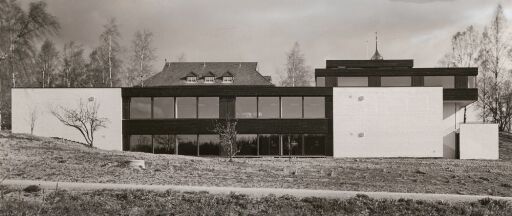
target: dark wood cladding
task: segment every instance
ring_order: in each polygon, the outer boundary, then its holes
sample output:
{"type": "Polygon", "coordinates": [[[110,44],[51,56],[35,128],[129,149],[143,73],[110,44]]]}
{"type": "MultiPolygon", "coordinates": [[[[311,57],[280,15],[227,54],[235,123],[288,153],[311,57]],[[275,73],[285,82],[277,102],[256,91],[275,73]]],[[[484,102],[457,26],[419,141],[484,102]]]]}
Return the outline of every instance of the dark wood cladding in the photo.
{"type": "Polygon", "coordinates": [[[412,76],[412,86],[424,86],[424,76],[412,76]]]}
{"type": "Polygon", "coordinates": [[[224,119],[234,119],[236,114],[235,111],[236,101],[235,97],[232,97],[224,96],[219,98],[219,118],[224,119]]]}
{"type": "MultiPolygon", "coordinates": [[[[288,134],[293,133],[304,134],[327,134],[329,131],[329,119],[238,119],[237,128],[239,134],[288,134]]],[[[123,120],[123,132],[125,135],[138,134],[216,134],[212,131],[216,121],[221,121],[217,119],[181,119],[159,120],[150,119],[146,120],[123,120]]]]}
{"type": "Polygon", "coordinates": [[[334,87],[338,86],[338,81],[337,77],[326,77],[325,80],[325,86],[328,87],[334,87]]]}
{"type": "Polygon", "coordinates": [[[468,88],[468,77],[466,76],[455,76],[455,88],[461,89],[468,88]]]}
{"type": "Polygon", "coordinates": [[[328,96],[332,95],[332,88],[324,87],[276,87],[254,86],[174,86],[170,87],[130,88],[122,88],[122,97],[188,97],[195,96],[204,97],[213,96],[217,97],[228,96],[328,96]]]}
{"type": "Polygon", "coordinates": [[[368,79],[368,86],[371,87],[380,87],[381,85],[381,77],[379,76],[369,76],[368,79]]]}
{"type": "Polygon", "coordinates": [[[361,68],[363,69],[357,68],[348,69],[344,68],[329,68],[323,69],[315,69],[315,77],[322,76],[326,78],[332,76],[338,77],[347,76],[476,76],[478,72],[478,68],[361,68]]]}
{"type": "Polygon", "coordinates": [[[350,68],[369,68],[390,67],[394,68],[399,67],[412,68],[414,63],[412,59],[405,59],[401,60],[382,60],[378,61],[372,60],[326,60],[326,67],[329,68],[345,67],[350,68]]]}
{"type": "Polygon", "coordinates": [[[471,89],[465,88],[467,89],[443,89],[443,100],[446,101],[474,101],[478,100],[478,89],[471,89]]]}

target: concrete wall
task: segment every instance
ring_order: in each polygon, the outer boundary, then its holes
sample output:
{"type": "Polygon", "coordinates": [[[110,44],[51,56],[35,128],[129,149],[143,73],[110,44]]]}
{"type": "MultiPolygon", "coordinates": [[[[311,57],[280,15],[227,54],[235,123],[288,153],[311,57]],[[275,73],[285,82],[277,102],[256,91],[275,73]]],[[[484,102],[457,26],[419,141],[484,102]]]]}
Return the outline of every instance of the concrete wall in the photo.
{"type": "Polygon", "coordinates": [[[122,150],[122,106],[121,89],[117,88],[74,88],[70,89],[60,88],[33,88],[27,89],[19,88],[17,89],[12,89],[12,133],[30,133],[30,114],[33,109],[37,110],[38,116],[35,126],[34,135],[50,137],[59,137],[85,143],[84,139],[78,130],[64,125],[55,117],[51,114],[50,110],[54,107],[61,106],[69,108],[76,108],[81,100],[86,104],[91,96],[95,101],[100,104],[99,112],[99,117],[103,117],[108,119],[107,127],[99,129],[95,135],[94,145],[98,148],[112,150],[122,150]]]}
{"type": "Polygon", "coordinates": [[[499,159],[499,149],[498,128],[498,124],[460,124],[460,159],[490,159],[495,160],[499,159]]]}
{"type": "Polygon", "coordinates": [[[442,131],[443,115],[443,108],[442,87],[378,87],[376,88],[333,88],[333,99],[333,153],[334,157],[443,157],[443,135],[442,131]]]}
{"type": "Polygon", "coordinates": [[[466,113],[466,123],[481,123],[480,111],[477,107],[475,102],[471,103],[467,102],[459,102],[447,101],[443,103],[443,157],[446,158],[452,159],[456,158],[456,133],[464,122],[464,106],[467,106],[466,113]]]}

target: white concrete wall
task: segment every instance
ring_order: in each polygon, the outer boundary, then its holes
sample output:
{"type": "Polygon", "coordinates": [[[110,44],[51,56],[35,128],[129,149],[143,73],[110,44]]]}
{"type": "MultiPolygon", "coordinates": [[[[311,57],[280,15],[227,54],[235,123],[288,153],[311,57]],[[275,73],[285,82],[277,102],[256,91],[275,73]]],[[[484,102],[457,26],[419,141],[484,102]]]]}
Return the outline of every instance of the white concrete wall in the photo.
{"type": "Polygon", "coordinates": [[[103,117],[108,119],[107,127],[99,129],[95,134],[94,146],[98,148],[112,150],[122,150],[122,101],[120,88],[30,88],[26,89],[22,88],[12,89],[12,133],[30,133],[30,114],[33,109],[37,110],[38,116],[34,131],[34,135],[49,137],[60,137],[84,143],[86,142],[78,130],[64,125],[55,117],[50,113],[51,107],[62,106],[70,108],[77,108],[81,98],[84,103],[88,102],[88,97],[93,97],[96,102],[100,104],[99,112],[99,117],[103,117]]]}
{"type": "Polygon", "coordinates": [[[460,159],[490,159],[495,160],[499,159],[499,149],[498,128],[498,124],[460,124],[460,159]]]}
{"type": "Polygon", "coordinates": [[[443,157],[443,136],[442,132],[443,114],[443,108],[442,87],[377,87],[375,88],[333,88],[333,157],[443,157]]]}
{"type": "Polygon", "coordinates": [[[456,133],[460,127],[464,122],[464,106],[467,105],[466,114],[466,123],[481,123],[480,112],[475,103],[468,104],[468,102],[461,102],[447,101],[443,103],[443,157],[446,158],[452,159],[456,158],[456,133]]]}

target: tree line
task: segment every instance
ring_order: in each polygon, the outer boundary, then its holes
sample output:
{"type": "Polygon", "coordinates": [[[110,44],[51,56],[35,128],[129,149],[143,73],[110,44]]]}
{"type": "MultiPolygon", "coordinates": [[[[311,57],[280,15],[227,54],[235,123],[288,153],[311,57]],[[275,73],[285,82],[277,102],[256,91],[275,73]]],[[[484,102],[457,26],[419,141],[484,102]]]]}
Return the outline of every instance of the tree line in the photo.
{"type": "Polygon", "coordinates": [[[453,35],[451,41],[451,50],[440,60],[441,66],[452,67],[478,67],[479,71],[476,82],[479,90],[478,102],[474,104],[480,112],[480,117],[483,122],[494,123],[498,124],[500,131],[511,131],[512,109],[512,43],[509,30],[511,27],[504,13],[502,5],[498,5],[489,23],[480,30],[471,25],[453,35]]]}
{"type": "Polygon", "coordinates": [[[57,35],[61,27],[56,17],[47,11],[47,4],[42,1],[30,3],[28,9],[24,10],[16,0],[0,0],[0,107],[1,125],[10,128],[10,89],[17,87],[115,87],[140,85],[142,81],[153,73],[152,64],[156,57],[153,42],[153,33],[145,29],[139,30],[135,32],[128,48],[124,48],[121,44],[121,34],[119,30],[119,25],[114,18],[107,20],[98,39],[97,45],[88,54],[80,43],[75,41],[68,41],[60,48],[50,39],[57,35]],[[129,56],[128,63],[123,64],[123,56],[127,49],[129,56]]]}

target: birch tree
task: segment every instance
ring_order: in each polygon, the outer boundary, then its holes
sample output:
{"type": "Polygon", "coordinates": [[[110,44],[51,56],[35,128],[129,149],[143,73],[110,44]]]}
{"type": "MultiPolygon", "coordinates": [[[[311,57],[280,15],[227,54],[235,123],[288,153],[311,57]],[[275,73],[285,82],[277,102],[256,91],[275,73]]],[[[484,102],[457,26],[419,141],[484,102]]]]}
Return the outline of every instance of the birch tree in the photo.
{"type": "Polygon", "coordinates": [[[100,52],[100,56],[105,60],[101,62],[104,64],[104,70],[102,74],[103,80],[102,80],[105,86],[112,87],[114,86],[114,79],[120,75],[121,65],[121,61],[119,56],[121,51],[121,47],[119,43],[120,37],[121,37],[116,20],[113,18],[104,26],[104,30],[100,36],[100,46],[99,48],[100,52]]]}
{"type": "Polygon", "coordinates": [[[52,85],[56,70],[57,70],[59,61],[58,56],[59,54],[52,41],[46,40],[41,47],[41,48],[36,60],[36,65],[37,69],[41,74],[41,78],[40,85],[42,88],[49,87],[52,85]]]}
{"type": "Polygon", "coordinates": [[[128,76],[127,80],[129,86],[133,86],[139,84],[144,87],[143,81],[151,75],[152,71],[152,63],[156,57],[154,53],[156,49],[152,46],[153,38],[153,33],[146,30],[141,31],[137,31],[134,36],[131,49],[132,49],[131,64],[128,70],[128,76]]]}
{"type": "Polygon", "coordinates": [[[220,137],[220,144],[223,151],[229,158],[229,162],[232,162],[234,156],[239,153],[240,150],[236,144],[237,129],[236,128],[237,124],[237,120],[232,120],[226,119],[228,120],[219,121],[215,123],[214,127],[213,132],[217,133],[220,137]]]}
{"type": "Polygon", "coordinates": [[[312,79],[311,69],[305,64],[305,60],[304,55],[301,50],[298,42],[295,42],[293,47],[287,54],[286,73],[286,77],[282,79],[281,84],[283,86],[289,86],[293,87],[298,86],[310,86],[312,79]]]}
{"type": "Polygon", "coordinates": [[[86,69],[85,60],[83,56],[84,51],[81,45],[76,44],[76,43],[72,41],[65,44],[62,55],[62,59],[61,86],[66,87],[87,87],[87,81],[85,80],[86,76],[86,69]]]}

